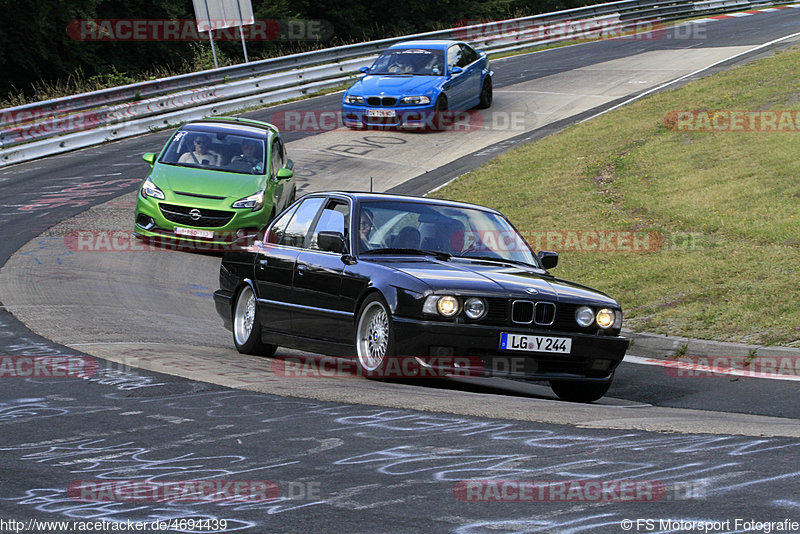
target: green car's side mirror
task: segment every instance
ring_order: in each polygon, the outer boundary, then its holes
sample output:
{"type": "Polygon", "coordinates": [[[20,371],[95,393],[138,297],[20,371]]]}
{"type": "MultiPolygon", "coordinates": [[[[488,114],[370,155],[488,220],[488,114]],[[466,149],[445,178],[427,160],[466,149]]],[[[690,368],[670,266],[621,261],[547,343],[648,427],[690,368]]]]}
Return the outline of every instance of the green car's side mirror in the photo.
{"type": "Polygon", "coordinates": [[[148,163],[151,167],[154,165],[156,157],[156,153],[147,153],[143,154],[142,159],[148,163]]]}
{"type": "Polygon", "coordinates": [[[293,177],[293,171],[290,169],[285,167],[280,169],[279,169],[276,174],[276,179],[281,180],[289,179],[293,177]]]}

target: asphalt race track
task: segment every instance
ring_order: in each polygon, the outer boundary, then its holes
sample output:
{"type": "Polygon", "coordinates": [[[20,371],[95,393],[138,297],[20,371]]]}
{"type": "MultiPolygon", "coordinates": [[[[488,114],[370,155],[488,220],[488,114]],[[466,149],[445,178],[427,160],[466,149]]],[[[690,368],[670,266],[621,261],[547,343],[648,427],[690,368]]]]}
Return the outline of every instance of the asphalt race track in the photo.
{"type": "MultiPolygon", "coordinates": [[[[375,382],[357,378],[290,378],[275,371],[282,357],[313,358],[310,354],[279,349],[276,360],[238,355],[214,310],[210,295],[217,287],[219,256],[139,249],[122,235],[131,230],[135,189],[147,170],[140,154],[160,149],[170,132],[157,133],[2,169],[0,175],[3,190],[0,286],[0,342],[4,355],[96,356],[98,371],[87,379],[4,379],[0,399],[1,520],[166,521],[193,518],[217,521],[215,531],[484,532],[564,532],[687,531],[676,521],[718,521],[718,532],[756,532],[743,521],[800,521],[799,401],[795,382],[757,379],[694,379],[671,375],[659,367],[623,364],[607,397],[591,406],[559,402],[546,386],[493,379],[375,382]],[[269,501],[80,501],[70,491],[71,483],[95,481],[268,481],[278,492],[269,501]],[[467,481],[494,480],[636,482],[636,498],[627,499],[609,490],[606,502],[551,493],[531,502],[497,502],[467,481]],[[76,244],[76,231],[115,237],[111,250],[99,241],[76,244]]],[[[495,99],[492,109],[465,117],[463,130],[433,133],[352,131],[329,126],[341,95],[331,95],[245,114],[282,125],[303,191],[370,188],[421,194],[509,149],[680,79],[685,81],[792,45],[800,19],[800,9],[786,9],[685,25],[652,38],[596,42],[494,61],[495,99]]],[[[22,532],[78,532],[78,528],[26,524],[22,532]]]]}

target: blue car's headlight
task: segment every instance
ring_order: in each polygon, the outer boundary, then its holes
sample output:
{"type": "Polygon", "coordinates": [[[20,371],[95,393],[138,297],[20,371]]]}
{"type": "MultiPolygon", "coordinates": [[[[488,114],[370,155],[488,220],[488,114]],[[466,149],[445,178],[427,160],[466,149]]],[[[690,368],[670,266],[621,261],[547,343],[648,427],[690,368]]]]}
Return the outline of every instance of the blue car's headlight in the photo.
{"type": "Polygon", "coordinates": [[[364,99],[362,96],[350,95],[346,95],[344,99],[346,103],[351,104],[362,104],[364,103],[364,99]]]}
{"type": "Polygon", "coordinates": [[[426,96],[406,96],[401,99],[399,103],[403,104],[420,105],[425,104],[429,104],[431,99],[426,96]]]}
{"type": "Polygon", "coordinates": [[[164,200],[165,196],[163,192],[153,183],[149,177],[144,181],[141,189],[141,193],[144,198],[151,197],[162,200],[164,200]]]}

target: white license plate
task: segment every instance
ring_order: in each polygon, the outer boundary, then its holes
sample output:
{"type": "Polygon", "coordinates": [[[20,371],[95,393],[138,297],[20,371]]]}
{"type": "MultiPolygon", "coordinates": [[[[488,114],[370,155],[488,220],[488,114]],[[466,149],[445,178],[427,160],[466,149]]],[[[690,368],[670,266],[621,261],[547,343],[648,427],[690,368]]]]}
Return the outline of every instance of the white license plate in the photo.
{"type": "Polygon", "coordinates": [[[380,117],[382,118],[393,117],[397,116],[395,110],[374,110],[370,109],[372,110],[367,110],[368,117],[380,117]]]}
{"type": "Polygon", "coordinates": [[[213,231],[193,229],[187,228],[178,227],[174,227],[174,233],[178,235],[193,237],[208,238],[213,238],[214,234],[213,231]]]}
{"type": "Polygon", "coordinates": [[[571,350],[571,338],[567,338],[506,333],[501,333],[500,340],[500,350],[510,350],[570,354],[571,350]]]}

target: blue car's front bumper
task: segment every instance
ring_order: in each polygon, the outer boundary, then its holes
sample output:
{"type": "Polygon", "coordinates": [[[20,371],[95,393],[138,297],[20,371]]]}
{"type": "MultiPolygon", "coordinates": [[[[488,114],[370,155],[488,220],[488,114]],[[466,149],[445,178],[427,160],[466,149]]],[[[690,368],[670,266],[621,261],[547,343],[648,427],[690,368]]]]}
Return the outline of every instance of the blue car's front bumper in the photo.
{"type": "Polygon", "coordinates": [[[342,117],[344,125],[351,128],[380,127],[399,127],[413,129],[435,128],[436,124],[436,118],[433,104],[418,106],[375,107],[363,105],[342,104],[342,117]],[[370,111],[374,114],[391,115],[393,116],[371,116],[370,111]]]}

